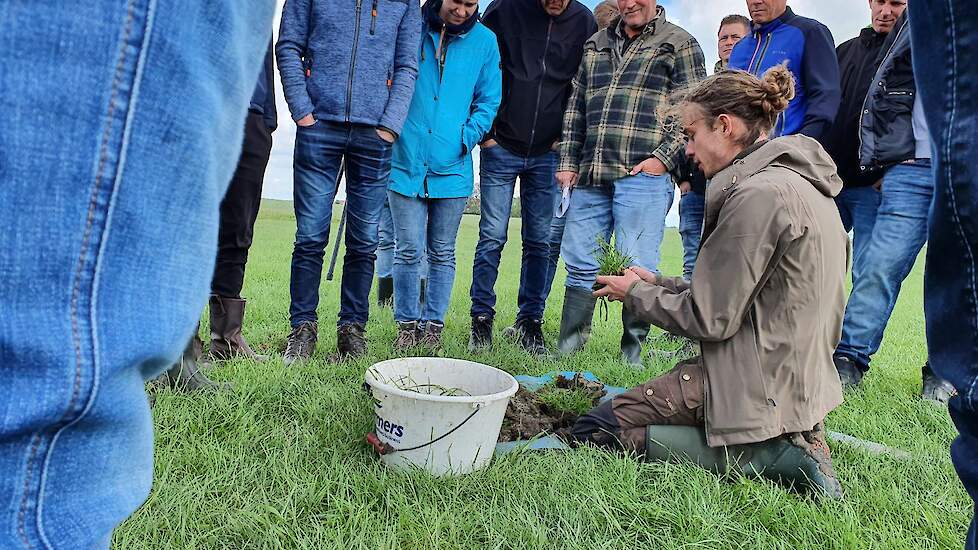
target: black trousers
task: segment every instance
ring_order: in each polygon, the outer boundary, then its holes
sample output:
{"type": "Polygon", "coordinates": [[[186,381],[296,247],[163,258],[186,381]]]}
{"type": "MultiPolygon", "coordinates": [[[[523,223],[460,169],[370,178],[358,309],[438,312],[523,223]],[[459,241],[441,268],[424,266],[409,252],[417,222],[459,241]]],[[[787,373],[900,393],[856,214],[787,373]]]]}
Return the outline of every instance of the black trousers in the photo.
{"type": "Polygon", "coordinates": [[[239,298],[243,284],[248,252],[253,241],[254,227],[259,210],[264,176],[270,156],[272,144],[271,130],[265,123],[261,114],[249,112],[247,116],[241,156],[235,172],[225,196],[220,206],[220,215],[217,259],[210,292],[224,297],[239,298]]]}

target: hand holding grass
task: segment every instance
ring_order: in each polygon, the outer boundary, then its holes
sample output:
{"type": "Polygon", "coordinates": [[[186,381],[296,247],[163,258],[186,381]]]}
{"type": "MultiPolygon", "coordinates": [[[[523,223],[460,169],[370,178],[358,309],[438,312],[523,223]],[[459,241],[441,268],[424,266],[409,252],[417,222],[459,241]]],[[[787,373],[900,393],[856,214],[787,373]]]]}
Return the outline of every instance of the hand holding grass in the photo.
{"type": "Polygon", "coordinates": [[[634,283],[642,280],[636,272],[629,269],[624,272],[624,275],[618,276],[597,276],[597,283],[604,286],[593,292],[593,296],[597,298],[604,298],[611,301],[622,301],[630,288],[634,283]]]}

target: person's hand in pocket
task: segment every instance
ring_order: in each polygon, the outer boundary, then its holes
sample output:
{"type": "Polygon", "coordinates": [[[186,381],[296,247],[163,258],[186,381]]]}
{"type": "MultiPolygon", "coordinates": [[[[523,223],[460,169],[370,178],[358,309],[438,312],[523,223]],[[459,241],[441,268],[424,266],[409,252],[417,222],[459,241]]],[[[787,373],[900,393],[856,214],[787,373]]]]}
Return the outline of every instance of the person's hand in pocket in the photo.
{"type": "Polygon", "coordinates": [[[689,192],[691,191],[691,183],[687,181],[682,181],[678,186],[680,193],[680,195],[685,195],[689,192]]]}
{"type": "Polygon", "coordinates": [[[385,128],[379,127],[376,130],[377,134],[381,139],[390,144],[393,144],[396,138],[393,132],[385,128]]]}
{"type": "Polygon", "coordinates": [[[562,189],[567,188],[573,188],[576,184],[578,180],[578,173],[573,171],[558,171],[556,174],[556,179],[560,188],[562,189]]]}
{"type": "Polygon", "coordinates": [[[301,127],[309,127],[315,124],[316,121],[312,113],[311,113],[296,121],[296,124],[301,127]]]}
{"type": "Polygon", "coordinates": [[[668,172],[668,170],[664,164],[656,157],[650,157],[632,168],[632,170],[628,173],[633,176],[643,173],[654,176],[660,176],[668,172]]]}
{"type": "Polygon", "coordinates": [[[490,149],[497,146],[498,145],[497,141],[491,138],[480,143],[480,148],[485,150],[486,149],[490,149]]]}

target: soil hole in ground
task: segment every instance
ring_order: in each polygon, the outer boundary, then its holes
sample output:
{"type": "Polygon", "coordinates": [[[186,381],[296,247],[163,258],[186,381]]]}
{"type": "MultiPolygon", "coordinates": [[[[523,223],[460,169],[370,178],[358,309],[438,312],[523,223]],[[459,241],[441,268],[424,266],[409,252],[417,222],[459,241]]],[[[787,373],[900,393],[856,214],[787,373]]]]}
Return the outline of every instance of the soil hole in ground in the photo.
{"type": "Polygon", "coordinates": [[[500,442],[527,440],[541,434],[552,434],[571,427],[580,415],[594,407],[605,394],[604,384],[586,379],[578,372],[573,378],[558,376],[554,383],[543,387],[536,392],[531,392],[521,387],[510,400],[505,415],[499,439],[500,442]]]}

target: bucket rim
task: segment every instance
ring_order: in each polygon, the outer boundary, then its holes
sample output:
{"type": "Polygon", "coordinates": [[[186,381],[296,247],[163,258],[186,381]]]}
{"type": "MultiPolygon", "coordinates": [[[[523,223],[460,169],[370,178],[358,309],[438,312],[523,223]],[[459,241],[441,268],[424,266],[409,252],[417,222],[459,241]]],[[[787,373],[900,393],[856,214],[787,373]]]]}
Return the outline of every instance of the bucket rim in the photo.
{"type": "Polygon", "coordinates": [[[475,361],[453,358],[415,357],[401,357],[378,362],[371,365],[364,374],[364,381],[373,388],[379,389],[396,396],[423,401],[461,404],[486,403],[510,398],[519,390],[519,383],[510,373],[489,365],[475,361]],[[472,396],[439,396],[408,391],[397,387],[376,378],[371,373],[372,369],[382,365],[406,361],[412,359],[437,360],[442,362],[474,364],[500,373],[506,377],[510,383],[507,389],[491,394],[472,396]]]}

